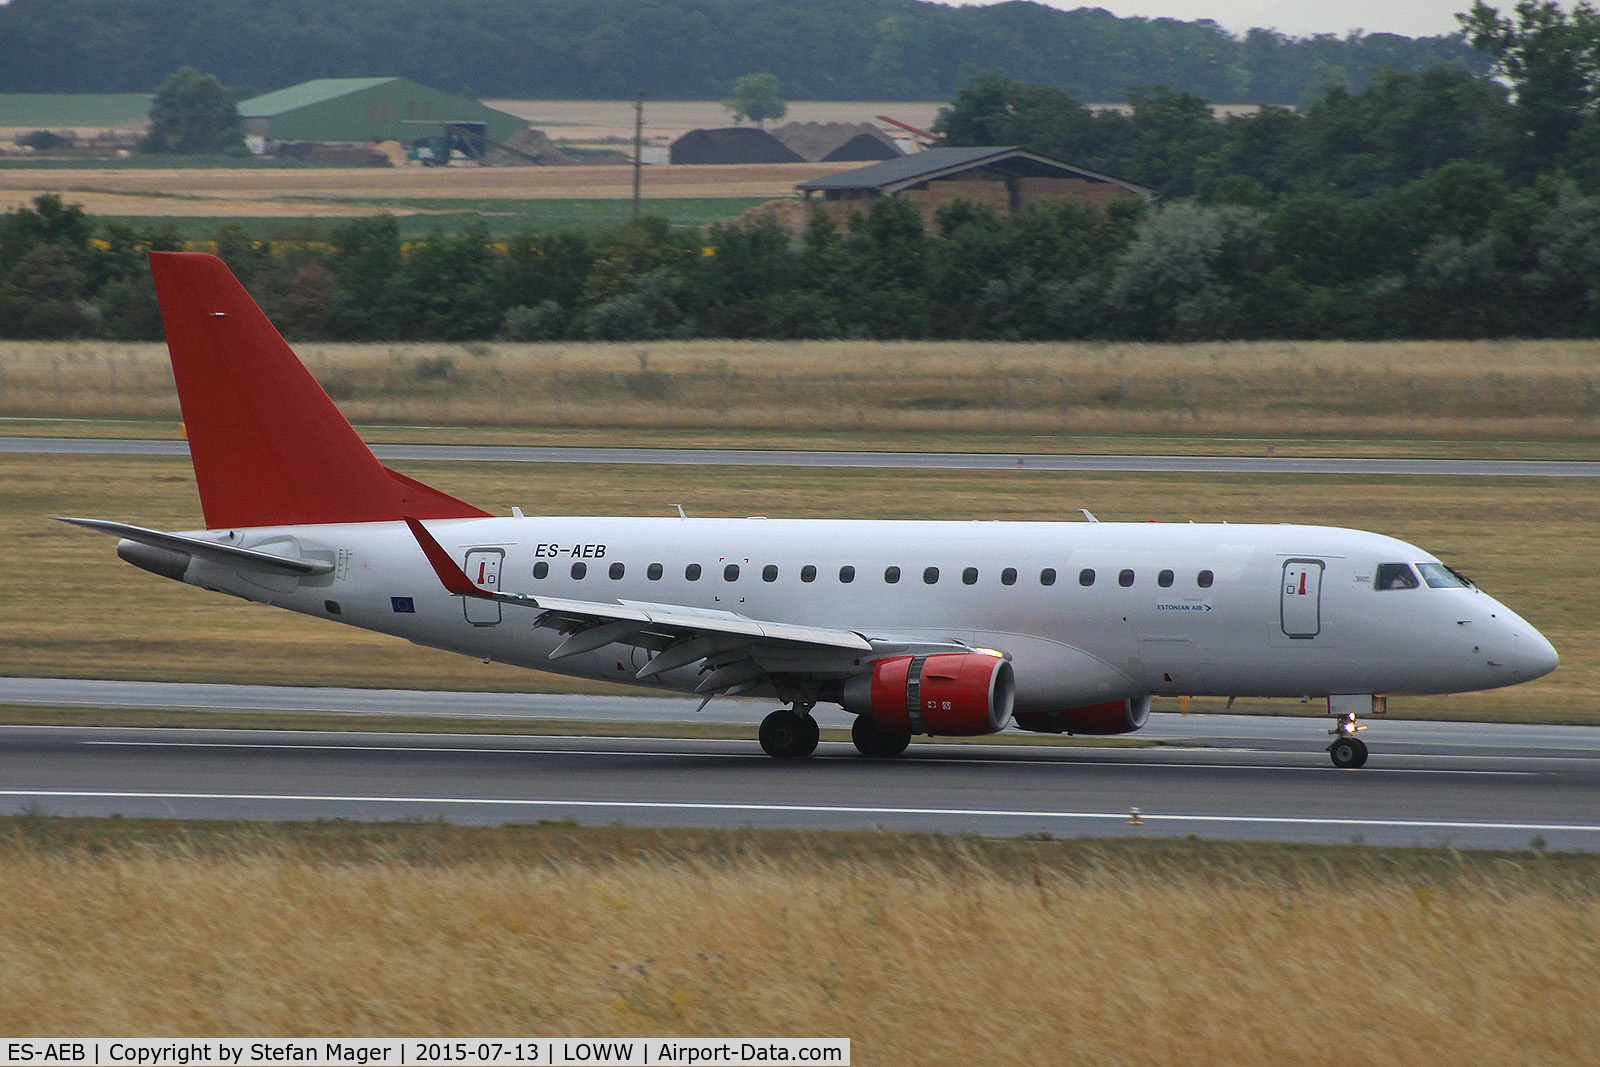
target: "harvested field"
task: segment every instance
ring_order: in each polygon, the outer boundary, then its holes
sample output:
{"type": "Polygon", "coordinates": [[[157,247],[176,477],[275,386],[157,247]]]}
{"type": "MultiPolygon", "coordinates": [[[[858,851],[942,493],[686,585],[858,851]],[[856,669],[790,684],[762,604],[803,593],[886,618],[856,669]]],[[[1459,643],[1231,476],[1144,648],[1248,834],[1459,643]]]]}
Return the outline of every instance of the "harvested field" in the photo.
{"type": "MultiPolygon", "coordinates": [[[[1585,480],[1109,475],[857,470],[500,465],[406,464],[404,472],[500,514],[519,504],[529,513],[669,515],[680,501],[692,515],[896,518],[1074,519],[1081,506],[1108,520],[1317,522],[1382,531],[1420,544],[1472,575],[1546,633],[1564,657],[1554,675],[1512,689],[1450,697],[1395,700],[1391,715],[1600,723],[1600,623],[1589,592],[1600,585],[1600,556],[1594,540],[1594,486],[1585,480]]],[[[116,558],[111,539],[57,525],[50,515],[88,515],[177,530],[201,522],[190,467],[184,458],[12,456],[0,468],[0,541],[11,547],[0,565],[0,674],[529,691],[619,691],[417,647],[395,639],[205,593],[134,569],[116,558]]],[[[1297,702],[1261,702],[1245,710],[1304,711],[1297,702]]],[[[1195,710],[1221,710],[1219,701],[1196,701],[1195,710]]]]}
{"type": "MultiPolygon", "coordinates": [[[[631,153],[635,118],[633,100],[602,101],[566,100],[498,100],[484,102],[489,106],[524,119],[560,143],[582,146],[620,148],[631,153]]],[[[891,133],[901,133],[888,124],[876,121],[878,115],[887,115],[919,128],[928,129],[945,103],[926,102],[789,101],[785,118],[769,124],[769,128],[787,122],[818,122],[873,123],[891,133]]],[[[644,113],[646,144],[665,147],[692,129],[734,126],[730,111],[720,101],[646,101],[644,113]]]]}
{"type": "MultiPolygon", "coordinates": [[[[642,430],[821,432],[836,435],[999,436],[1037,438],[1034,449],[1055,450],[1051,437],[1089,435],[1206,438],[1363,438],[1594,442],[1600,438],[1600,342],[1268,342],[1173,345],[1085,343],[799,342],[686,341],[621,344],[300,344],[297,350],[351,418],[360,423],[642,430]]],[[[0,342],[0,418],[177,418],[177,406],[163,345],[92,342],[0,342]]]]}
{"type": "MultiPolygon", "coordinates": [[[[505,168],[384,168],[126,169],[87,171],[79,169],[0,169],[0,211],[30,204],[40,193],[58,193],[92,213],[124,216],[307,217],[416,212],[430,200],[632,199],[631,168],[614,166],[505,168]]],[[[795,184],[847,169],[857,164],[785,164],[753,166],[646,167],[642,187],[646,199],[773,199],[793,196],[795,184]]]]}
{"type": "Polygon", "coordinates": [[[1172,1064],[1590,1063],[1600,1035],[1593,999],[1600,914],[1595,857],[1166,842],[989,841],[916,835],[662,831],[595,828],[219,824],[22,818],[0,822],[0,855],[9,888],[0,909],[0,1029],[12,1034],[277,1035],[810,1035],[851,1037],[854,1062],[1172,1064]],[[1329,991],[1381,989],[1380,1016],[1328,1038],[1329,991]],[[1330,917],[1345,916],[1361,936],[1330,937],[1330,917]],[[930,988],[993,991],[929,1001],[930,988]]]}

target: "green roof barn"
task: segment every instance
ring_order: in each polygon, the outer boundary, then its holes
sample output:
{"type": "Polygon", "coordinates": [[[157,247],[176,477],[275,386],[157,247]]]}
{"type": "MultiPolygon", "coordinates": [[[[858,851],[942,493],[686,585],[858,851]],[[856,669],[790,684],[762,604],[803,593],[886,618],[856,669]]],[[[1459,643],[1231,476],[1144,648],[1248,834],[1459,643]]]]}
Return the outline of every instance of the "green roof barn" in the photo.
{"type": "Polygon", "coordinates": [[[466,99],[398,77],[317,79],[246,100],[238,105],[247,138],[260,138],[263,145],[281,141],[358,142],[396,140],[404,142],[441,134],[444,123],[482,123],[488,140],[502,143],[528,126],[526,121],[466,99]]]}

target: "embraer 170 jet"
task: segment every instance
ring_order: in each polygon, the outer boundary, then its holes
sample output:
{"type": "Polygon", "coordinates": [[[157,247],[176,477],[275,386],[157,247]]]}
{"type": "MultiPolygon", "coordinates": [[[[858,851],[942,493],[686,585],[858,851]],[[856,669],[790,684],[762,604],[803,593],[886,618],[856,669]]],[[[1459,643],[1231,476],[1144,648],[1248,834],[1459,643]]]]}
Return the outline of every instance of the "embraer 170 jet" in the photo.
{"type": "Polygon", "coordinates": [[[202,253],[152,253],[151,260],[206,527],[176,534],[96,519],[64,520],[118,536],[121,559],[165,578],[447,650],[525,667],[705,696],[746,693],[783,703],[760,724],[760,745],[772,757],[806,757],[818,746],[813,707],[827,701],[856,714],[852,740],[866,756],[899,756],[913,734],[979,736],[1014,726],[1044,733],[1111,734],[1140,729],[1156,694],[1320,698],[1335,719],[1329,751],[1337,767],[1361,767],[1367,755],[1358,718],[1393,695],[1440,694],[1507,686],[1542,676],[1557,666],[1557,652],[1533,626],[1428,553],[1395,538],[1348,529],[1297,525],[731,519],[495,516],[382,466],[222,262],[202,253]]]}

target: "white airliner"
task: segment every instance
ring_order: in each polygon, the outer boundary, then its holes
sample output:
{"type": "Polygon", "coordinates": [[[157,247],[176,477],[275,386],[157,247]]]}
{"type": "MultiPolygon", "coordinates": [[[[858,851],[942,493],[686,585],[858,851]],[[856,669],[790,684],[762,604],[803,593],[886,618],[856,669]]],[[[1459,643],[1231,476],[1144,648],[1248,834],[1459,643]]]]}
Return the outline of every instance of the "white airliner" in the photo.
{"type": "Polygon", "coordinates": [[[95,519],[64,520],[120,537],[117,554],[137,567],[195,586],[493,661],[692,694],[762,695],[784,704],[761,723],[760,744],[773,757],[808,756],[818,744],[813,706],[831,701],[856,714],[853,741],[868,756],[900,755],[913,734],[979,735],[1013,726],[1046,733],[1111,734],[1140,729],[1156,694],[1318,698],[1336,718],[1329,753],[1340,768],[1366,762],[1358,714],[1383,710],[1387,696],[1474,691],[1525,682],[1554,670],[1558,654],[1536,628],[1425,551],[1389,536],[1324,526],[1082,522],[892,521],[582,517],[496,517],[382,466],[221,261],[203,254],[153,253],[151,259],[205,520],[205,530],[169,533],[95,519]]]}

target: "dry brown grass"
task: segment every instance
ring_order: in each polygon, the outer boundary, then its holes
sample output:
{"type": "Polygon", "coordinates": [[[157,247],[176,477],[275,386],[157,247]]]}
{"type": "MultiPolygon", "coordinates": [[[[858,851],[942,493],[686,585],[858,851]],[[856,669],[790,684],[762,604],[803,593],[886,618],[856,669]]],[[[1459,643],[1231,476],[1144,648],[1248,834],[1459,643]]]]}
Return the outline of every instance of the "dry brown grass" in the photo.
{"type": "MultiPolygon", "coordinates": [[[[1080,343],[824,342],[803,343],[695,341],[624,344],[300,344],[300,355],[356,423],[828,433],[838,435],[1110,436],[1428,438],[1596,441],[1600,435],[1600,341],[1342,343],[1278,342],[1169,345],[1080,343]]],[[[33,418],[178,418],[164,346],[97,342],[0,342],[0,415],[33,418]]]]}
{"type": "MultiPolygon", "coordinates": [[[[531,514],[670,514],[679,501],[694,515],[898,518],[1076,519],[1081,506],[1108,520],[1199,520],[1320,522],[1382,531],[1416,542],[1466,570],[1545,632],[1563,654],[1563,666],[1551,676],[1513,689],[1443,698],[1396,700],[1394,711],[1469,717],[1600,722],[1600,626],[1591,591],[1600,586],[1600,554],[1595,551],[1593,486],[1585,480],[1127,475],[938,471],[416,464],[406,472],[501,514],[518,504],[531,514]]],[[[54,524],[51,515],[89,515],[172,529],[191,528],[201,520],[188,461],[182,458],[12,456],[0,463],[0,541],[9,547],[0,565],[0,674],[535,691],[618,691],[421,648],[393,639],[215,596],[134,570],[115,557],[110,540],[54,524]]],[[[1299,705],[1273,701],[1266,708],[1291,712],[1299,705]]],[[[1220,702],[1199,701],[1195,710],[1218,710],[1220,702]]]]}
{"type": "Polygon", "coordinates": [[[538,828],[171,826],[11,820],[0,849],[8,887],[0,906],[0,1032],[45,1035],[822,1035],[851,1037],[855,1062],[1172,1064],[1590,1063],[1600,1035],[1593,1002],[1600,965],[1600,914],[1594,858],[1170,843],[996,842],[894,835],[711,833],[538,828]]]}

